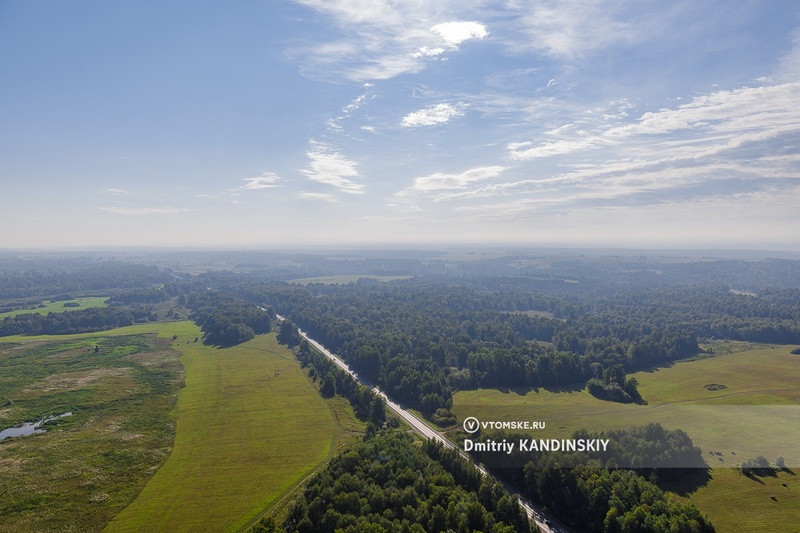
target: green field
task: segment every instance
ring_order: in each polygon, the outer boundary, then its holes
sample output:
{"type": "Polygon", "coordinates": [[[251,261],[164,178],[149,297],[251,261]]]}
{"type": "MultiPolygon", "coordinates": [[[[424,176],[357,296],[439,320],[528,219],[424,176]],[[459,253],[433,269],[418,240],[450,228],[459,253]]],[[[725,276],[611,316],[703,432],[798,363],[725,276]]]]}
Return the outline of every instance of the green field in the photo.
{"type": "Polygon", "coordinates": [[[791,474],[781,472],[777,486],[783,490],[777,503],[768,497],[775,493],[774,478],[765,478],[760,482],[743,476],[736,469],[742,461],[763,455],[773,463],[778,456],[783,456],[788,467],[800,470],[800,357],[789,353],[795,346],[765,347],[679,363],[667,368],[633,374],[639,382],[639,389],[647,405],[626,405],[598,400],[582,389],[492,390],[461,391],[455,395],[453,410],[461,421],[470,415],[482,420],[524,420],[545,421],[546,429],[535,434],[542,438],[561,438],[581,428],[597,431],[623,428],[657,422],[669,429],[682,428],[702,450],[707,463],[713,468],[711,481],[689,497],[716,523],[732,523],[743,511],[737,498],[746,500],[752,497],[757,504],[771,508],[775,513],[768,523],[800,524],[800,490],[791,474]],[[706,386],[715,384],[725,386],[712,391],[706,386]],[[772,490],[763,502],[763,490],[772,490]],[[788,490],[780,484],[792,480],[788,490]]]}
{"type": "Polygon", "coordinates": [[[326,460],[342,443],[347,434],[337,422],[347,410],[335,408],[323,400],[289,351],[276,343],[274,335],[260,336],[242,345],[222,350],[184,341],[197,333],[180,331],[176,344],[184,353],[182,359],[186,373],[186,386],[180,393],[177,408],[177,433],[173,452],[133,503],[115,518],[106,529],[113,531],[239,531],[251,523],[326,460]]]}
{"type": "MultiPolygon", "coordinates": [[[[739,470],[727,468],[716,468],[711,471],[711,478],[707,483],[679,499],[693,503],[710,518],[718,532],[782,532],[790,533],[800,531],[800,480],[796,469],[791,472],[779,471],[776,476],[766,476],[755,479],[746,478],[739,470]]],[[[674,489],[683,494],[682,487],[666,485],[665,489],[674,489]]]]}
{"type": "Polygon", "coordinates": [[[51,312],[59,312],[70,311],[88,308],[104,307],[109,297],[84,297],[70,300],[60,301],[48,301],[44,302],[44,307],[38,308],[16,310],[4,313],[0,313],[0,320],[9,317],[13,317],[20,314],[31,313],[36,313],[45,315],[51,312]],[[65,303],[78,304],[77,306],[64,306],[65,303]]]}
{"type": "Polygon", "coordinates": [[[0,347],[0,417],[0,429],[73,409],[75,414],[52,423],[46,434],[0,441],[0,531],[98,531],[108,524],[108,531],[240,531],[285,501],[290,493],[344,443],[359,436],[365,425],[356,419],[348,402],[338,397],[324,401],[290,352],[267,334],[235,348],[219,349],[193,341],[201,332],[190,321],[129,326],[103,333],[43,337],[6,337],[0,347]],[[185,371],[185,388],[177,390],[184,378],[178,355],[185,371]],[[174,371],[168,380],[162,373],[174,371]],[[160,394],[152,394],[159,382],[160,394]]]}

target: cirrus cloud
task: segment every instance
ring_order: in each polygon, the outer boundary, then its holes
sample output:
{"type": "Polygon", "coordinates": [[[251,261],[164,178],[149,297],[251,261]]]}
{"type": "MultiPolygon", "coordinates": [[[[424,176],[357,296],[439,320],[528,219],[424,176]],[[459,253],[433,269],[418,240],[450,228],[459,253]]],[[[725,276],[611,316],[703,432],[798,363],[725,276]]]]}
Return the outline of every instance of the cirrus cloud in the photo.
{"type": "Polygon", "coordinates": [[[272,172],[263,172],[260,176],[247,178],[243,178],[242,180],[247,182],[246,184],[239,187],[239,189],[250,190],[255,190],[276,187],[275,182],[281,178],[278,175],[272,172]]]}

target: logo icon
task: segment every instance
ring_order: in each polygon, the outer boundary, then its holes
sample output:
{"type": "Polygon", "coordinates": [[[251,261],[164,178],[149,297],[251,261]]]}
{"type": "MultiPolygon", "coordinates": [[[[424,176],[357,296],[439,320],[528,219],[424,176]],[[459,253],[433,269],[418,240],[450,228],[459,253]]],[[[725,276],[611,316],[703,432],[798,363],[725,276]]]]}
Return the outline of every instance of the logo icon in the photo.
{"type": "Polygon", "coordinates": [[[471,434],[475,433],[479,430],[480,426],[480,422],[474,417],[467,417],[463,422],[462,426],[465,431],[471,434]]]}

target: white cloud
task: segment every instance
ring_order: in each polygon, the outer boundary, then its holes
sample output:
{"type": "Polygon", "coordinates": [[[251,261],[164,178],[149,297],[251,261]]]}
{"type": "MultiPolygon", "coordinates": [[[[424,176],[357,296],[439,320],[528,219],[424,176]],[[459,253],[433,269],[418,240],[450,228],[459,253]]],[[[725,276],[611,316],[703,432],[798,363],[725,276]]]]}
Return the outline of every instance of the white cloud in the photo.
{"type": "MultiPolygon", "coordinates": [[[[454,174],[440,173],[415,178],[414,183],[410,190],[417,192],[426,192],[439,190],[456,189],[462,189],[472,183],[496,177],[500,175],[507,168],[502,166],[484,166],[470,169],[463,172],[454,174]]],[[[404,195],[405,191],[399,194],[404,195]]]]}
{"type": "Polygon", "coordinates": [[[445,52],[445,49],[440,47],[435,48],[421,47],[416,52],[412,54],[412,57],[416,59],[425,57],[430,58],[435,58],[439,56],[445,52]]]}
{"type": "Polygon", "coordinates": [[[463,42],[472,39],[483,39],[488,36],[488,32],[485,26],[479,22],[471,21],[469,22],[460,21],[456,22],[448,22],[435,25],[430,30],[440,35],[444,40],[448,44],[456,47],[463,42]]]}
{"type": "Polygon", "coordinates": [[[326,193],[304,192],[299,193],[299,198],[309,200],[320,200],[332,203],[336,203],[337,201],[333,195],[326,193]]]}
{"type": "Polygon", "coordinates": [[[468,105],[461,102],[457,104],[453,105],[446,103],[441,103],[407,114],[401,121],[401,126],[406,127],[419,127],[447,123],[453,118],[463,116],[468,105]]]}
{"type": "Polygon", "coordinates": [[[274,173],[270,172],[263,172],[259,177],[243,178],[242,180],[247,182],[246,184],[239,187],[239,189],[248,190],[255,190],[276,187],[275,182],[281,179],[280,177],[274,173]]]}
{"type": "Polygon", "coordinates": [[[389,79],[402,74],[417,73],[424,69],[427,61],[439,57],[447,51],[457,51],[458,45],[467,40],[484,38],[489,34],[482,23],[474,21],[454,21],[446,14],[463,10],[465,6],[456,0],[431,2],[419,0],[399,2],[380,0],[296,0],[301,3],[331,17],[344,33],[344,37],[335,42],[327,43],[303,50],[296,50],[291,53],[305,59],[301,72],[305,75],[327,79],[339,79],[343,77],[357,81],[389,79]]]}
{"type": "Polygon", "coordinates": [[[538,158],[555,156],[592,148],[600,144],[598,139],[587,139],[583,140],[574,140],[566,141],[546,142],[531,148],[526,148],[532,143],[512,143],[508,145],[509,153],[509,158],[516,160],[526,160],[538,158]],[[521,150],[520,147],[527,147],[521,150]]]}
{"type": "Polygon", "coordinates": [[[123,207],[99,207],[100,210],[112,213],[126,215],[135,215],[168,214],[174,214],[188,211],[184,208],[178,208],[167,206],[163,207],[145,207],[141,208],[123,207]]]}
{"type": "Polygon", "coordinates": [[[343,155],[333,150],[329,145],[312,140],[310,143],[311,149],[306,153],[310,160],[310,169],[299,170],[311,180],[335,187],[346,193],[355,194],[363,194],[363,185],[348,179],[359,176],[356,162],[346,159],[343,155]]]}
{"type": "Polygon", "coordinates": [[[110,188],[106,188],[105,191],[110,194],[115,195],[127,195],[131,194],[130,191],[121,189],[110,188]]]}
{"type": "MultiPolygon", "coordinates": [[[[748,87],[702,95],[674,109],[665,108],[658,111],[645,113],[635,122],[623,125],[613,125],[589,135],[579,130],[570,136],[570,128],[564,127],[551,130],[552,139],[535,145],[528,141],[507,144],[509,157],[515,160],[526,160],[563,155],[616,144],[624,145],[629,151],[632,145],[650,154],[648,160],[675,157],[683,159],[708,156],[740,146],[745,143],[770,138],[800,130],[800,83],[787,83],[779,85],[759,87],[748,87]],[[678,133],[683,136],[655,145],[656,137],[678,133]]],[[[630,103],[612,102],[620,111],[611,118],[617,119],[626,118],[630,103]]]]}

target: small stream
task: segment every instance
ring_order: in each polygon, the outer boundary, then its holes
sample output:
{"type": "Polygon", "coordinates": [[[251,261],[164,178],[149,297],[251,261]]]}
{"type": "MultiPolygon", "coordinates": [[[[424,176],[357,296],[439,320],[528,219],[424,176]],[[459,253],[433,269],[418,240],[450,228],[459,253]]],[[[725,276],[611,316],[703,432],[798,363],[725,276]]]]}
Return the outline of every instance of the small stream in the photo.
{"type": "Polygon", "coordinates": [[[5,429],[0,432],[0,441],[12,437],[25,436],[37,433],[43,433],[46,431],[40,428],[42,425],[54,420],[72,415],[72,412],[66,412],[61,414],[47,417],[37,422],[30,422],[17,426],[5,429]]]}

